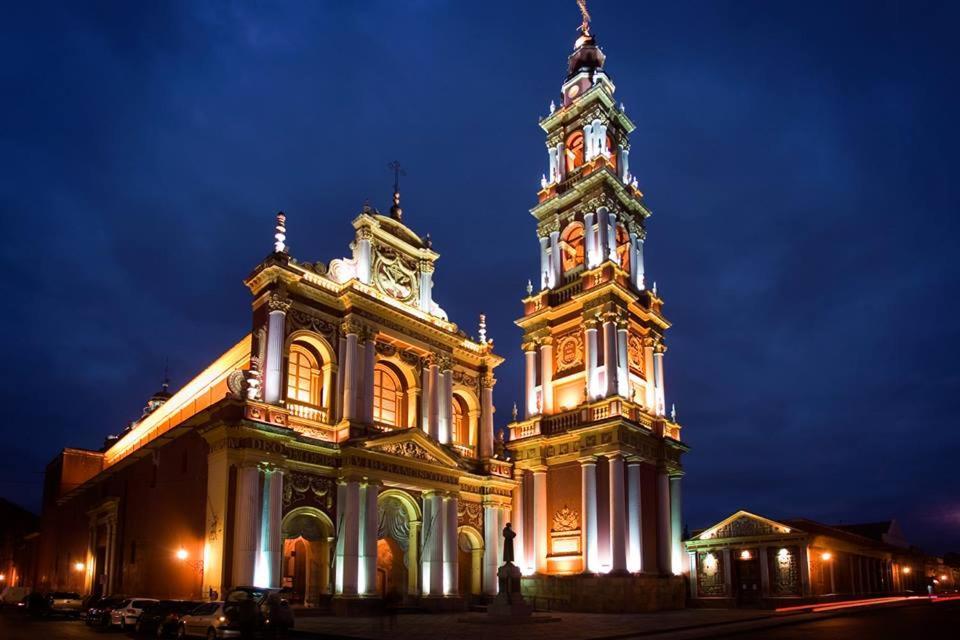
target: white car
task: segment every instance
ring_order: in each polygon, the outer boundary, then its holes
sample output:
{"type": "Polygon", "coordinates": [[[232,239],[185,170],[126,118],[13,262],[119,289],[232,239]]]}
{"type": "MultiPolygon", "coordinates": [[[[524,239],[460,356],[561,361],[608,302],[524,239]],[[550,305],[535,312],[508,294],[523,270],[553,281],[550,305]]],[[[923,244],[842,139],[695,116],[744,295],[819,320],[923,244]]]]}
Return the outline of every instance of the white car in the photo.
{"type": "Polygon", "coordinates": [[[21,587],[7,586],[0,593],[0,608],[7,607],[22,607],[24,598],[31,593],[30,587],[21,587]]]}
{"type": "Polygon", "coordinates": [[[230,622],[224,608],[224,602],[211,602],[200,605],[190,613],[182,617],[177,635],[178,638],[199,637],[211,640],[223,638],[240,638],[240,631],[235,628],[227,628],[230,622]]]}
{"type": "Polygon", "coordinates": [[[56,613],[79,616],[83,608],[83,601],[79,594],[72,592],[53,592],[48,595],[48,609],[50,613],[56,613]]]}
{"type": "Polygon", "coordinates": [[[137,621],[145,608],[151,604],[158,602],[158,599],[142,598],[125,599],[122,604],[111,611],[111,626],[118,627],[125,630],[129,627],[135,626],[137,621]]]}

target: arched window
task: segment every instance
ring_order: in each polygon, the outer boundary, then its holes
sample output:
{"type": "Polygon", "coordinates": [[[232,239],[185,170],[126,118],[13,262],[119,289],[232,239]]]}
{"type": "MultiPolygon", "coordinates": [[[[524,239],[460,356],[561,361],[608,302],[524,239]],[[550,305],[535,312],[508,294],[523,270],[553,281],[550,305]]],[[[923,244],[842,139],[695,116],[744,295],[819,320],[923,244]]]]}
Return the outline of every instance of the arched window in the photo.
{"type": "Polygon", "coordinates": [[[562,270],[565,273],[584,263],[584,229],[582,224],[575,222],[567,226],[561,235],[560,242],[562,270]]]}
{"type": "Polygon", "coordinates": [[[309,349],[302,345],[294,343],[290,348],[288,367],[288,376],[287,399],[319,407],[320,401],[320,377],[321,373],[317,357],[309,349]]]}
{"type": "Polygon", "coordinates": [[[374,386],[373,415],[374,421],[381,424],[395,427],[400,426],[400,408],[401,386],[399,378],[390,368],[383,364],[376,364],[374,371],[374,386]]]}
{"type": "Polygon", "coordinates": [[[469,445],[469,422],[468,424],[469,417],[468,410],[463,399],[455,394],[452,401],[453,416],[453,442],[458,444],[469,445]]]}
{"type": "Polygon", "coordinates": [[[564,151],[566,164],[566,169],[568,173],[581,166],[584,161],[584,137],[582,131],[576,131],[567,138],[564,151]]]}
{"type": "Polygon", "coordinates": [[[630,271],[630,240],[629,233],[623,225],[618,224],[616,228],[616,241],[617,253],[620,267],[626,271],[630,271]]]}

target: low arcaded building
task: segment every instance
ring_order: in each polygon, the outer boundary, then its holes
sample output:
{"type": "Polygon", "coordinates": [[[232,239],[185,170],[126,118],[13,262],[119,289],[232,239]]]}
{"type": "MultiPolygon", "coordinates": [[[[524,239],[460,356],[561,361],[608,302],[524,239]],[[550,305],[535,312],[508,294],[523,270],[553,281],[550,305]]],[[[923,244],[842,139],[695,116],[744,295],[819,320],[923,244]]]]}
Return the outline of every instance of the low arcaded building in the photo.
{"type": "MultiPolygon", "coordinates": [[[[806,519],[773,520],[744,511],[739,512],[704,530],[697,532],[685,543],[691,568],[690,595],[698,603],[704,605],[780,605],[793,601],[873,596],[910,592],[925,592],[931,574],[928,558],[906,542],[895,521],[857,525],[830,526],[806,519]]],[[[944,579],[953,578],[943,570],[944,579]]]]}

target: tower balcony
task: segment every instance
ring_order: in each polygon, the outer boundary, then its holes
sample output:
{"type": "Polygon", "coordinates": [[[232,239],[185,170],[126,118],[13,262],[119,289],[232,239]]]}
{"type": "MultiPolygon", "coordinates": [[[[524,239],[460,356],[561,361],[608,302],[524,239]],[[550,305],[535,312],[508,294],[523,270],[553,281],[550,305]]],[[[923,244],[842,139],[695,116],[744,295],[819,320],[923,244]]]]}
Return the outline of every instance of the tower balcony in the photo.
{"type": "Polygon", "coordinates": [[[655,416],[650,414],[641,405],[617,396],[589,403],[585,403],[574,409],[550,415],[537,415],[525,420],[514,422],[508,425],[510,440],[514,441],[537,436],[550,436],[571,431],[597,423],[613,419],[624,419],[638,426],[649,430],[658,436],[680,441],[680,425],[671,421],[665,416],[655,416]]]}

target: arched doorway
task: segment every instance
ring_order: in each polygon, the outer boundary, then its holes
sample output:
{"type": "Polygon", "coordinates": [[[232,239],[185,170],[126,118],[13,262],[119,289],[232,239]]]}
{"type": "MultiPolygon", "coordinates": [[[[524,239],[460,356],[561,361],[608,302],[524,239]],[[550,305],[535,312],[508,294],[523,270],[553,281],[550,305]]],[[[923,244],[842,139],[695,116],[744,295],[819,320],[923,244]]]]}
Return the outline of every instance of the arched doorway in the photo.
{"type": "Polygon", "coordinates": [[[461,526],[458,531],[458,564],[460,593],[465,596],[478,596],[482,594],[482,567],[484,546],[482,537],[476,529],[470,526],[461,526]]]}
{"type": "Polygon", "coordinates": [[[324,595],[330,593],[330,541],[332,537],[332,524],[328,516],[318,509],[310,507],[300,507],[289,512],[282,521],[283,555],[283,570],[281,586],[293,589],[290,598],[293,603],[309,606],[317,606],[324,595]]]}
{"type": "Polygon", "coordinates": [[[381,492],[378,498],[377,591],[380,598],[390,594],[402,598],[416,595],[419,576],[419,546],[420,510],[415,500],[406,492],[395,489],[388,489],[381,492]]]}

